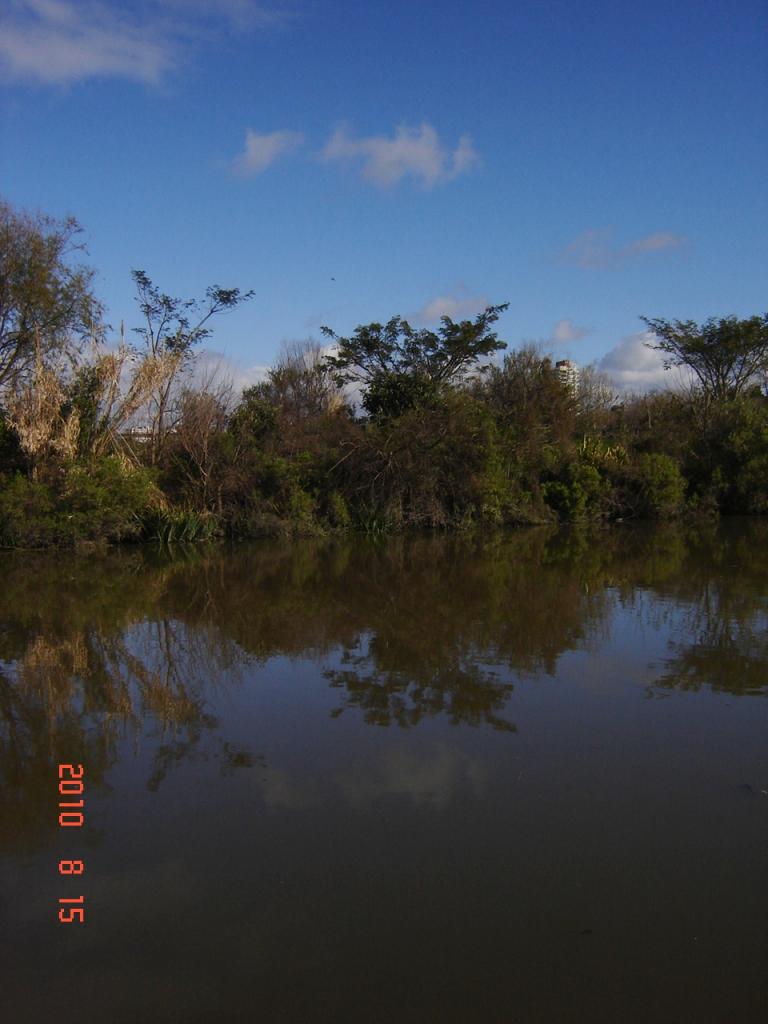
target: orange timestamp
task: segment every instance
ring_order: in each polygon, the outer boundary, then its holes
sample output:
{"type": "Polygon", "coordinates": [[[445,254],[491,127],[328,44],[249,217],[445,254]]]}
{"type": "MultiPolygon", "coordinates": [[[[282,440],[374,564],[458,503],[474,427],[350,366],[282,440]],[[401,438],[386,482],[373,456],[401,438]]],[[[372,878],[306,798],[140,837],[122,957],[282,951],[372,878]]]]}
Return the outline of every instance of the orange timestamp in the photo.
{"type": "MultiPolygon", "coordinates": [[[[59,795],[58,808],[58,823],[61,828],[80,828],[84,823],[84,770],[83,765],[58,764],[58,791],[59,795]]],[[[84,924],[85,914],[85,897],[81,895],[76,897],[59,898],[58,918],[61,923],[66,924],[75,922],[84,924]]],[[[84,861],[76,859],[58,861],[59,876],[78,876],[84,873],[84,861]]]]}

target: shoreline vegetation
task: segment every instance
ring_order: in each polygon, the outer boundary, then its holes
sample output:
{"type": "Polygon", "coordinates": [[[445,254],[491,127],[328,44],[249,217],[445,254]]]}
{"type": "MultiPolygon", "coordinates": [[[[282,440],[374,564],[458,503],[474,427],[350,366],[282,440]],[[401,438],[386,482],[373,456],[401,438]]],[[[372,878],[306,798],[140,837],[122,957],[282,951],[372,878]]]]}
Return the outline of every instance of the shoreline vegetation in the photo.
{"type": "Polygon", "coordinates": [[[200,300],[181,300],[164,294],[142,270],[133,271],[140,326],[113,339],[93,289],[94,272],[81,263],[78,222],[19,212],[0,201],[0,548],[81,547],[131,541],[190,542],[220,537],[311,536],[358,531],[374,535],[417,529],[458,530],[517,525],[736,514],[763,515],[768,511],[768,316],[712,318],[704,323],[643,318],[668,368],[679,368],[688,385],[675,391],[620,396],[594,367],[583,368],[577,383],[561,378],[551,358],[530,344],[509,352],[493,328],[507,304],[488,307],[473,320],[442,319],[438,330],[416,329],[400,317],[359,327],[347,338],[323,327],[327,342],[288,345],[264,380],[237,396],[228,381],[202,376],[195,352],[220,318],[254,295],[212,285],[200,300]]]}

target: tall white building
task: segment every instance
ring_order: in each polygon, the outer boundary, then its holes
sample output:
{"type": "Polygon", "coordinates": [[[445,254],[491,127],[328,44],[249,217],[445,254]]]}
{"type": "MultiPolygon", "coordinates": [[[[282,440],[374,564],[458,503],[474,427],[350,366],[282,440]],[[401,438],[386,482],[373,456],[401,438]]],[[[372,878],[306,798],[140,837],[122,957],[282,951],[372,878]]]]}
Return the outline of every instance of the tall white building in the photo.
{"type": "Polygon", "coordinates": [[[556,372],[561,382],[574,392],[578,389],[580,373],[580,369],[577,363],[567,359],[556,362],[556,372]]]}

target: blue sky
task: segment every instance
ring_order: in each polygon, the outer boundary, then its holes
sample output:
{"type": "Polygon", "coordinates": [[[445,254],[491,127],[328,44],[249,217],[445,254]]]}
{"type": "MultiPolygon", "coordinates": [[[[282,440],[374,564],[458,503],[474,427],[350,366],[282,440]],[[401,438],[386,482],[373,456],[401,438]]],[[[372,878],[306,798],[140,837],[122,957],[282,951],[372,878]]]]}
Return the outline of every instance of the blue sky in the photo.
{"type": "Polygon", "coordinates": [[[319,337],[320,323],[349,334],[357,324],[401,314],[424,326],[444,312],[456,318],[472,315],[486,303],[510,302],[498,332],[512,346],[539,339],[557,356],[598,363],[624,385],[643,387],[659,380],[658,360],[643,344],[639,314],[682,319],[764,312],[766,291],[768,11],[763,1],[565,2],[292,0],[284,5],[235,0],[82,0],[5,0],[0,18],[0,193],[14,204],[59,215],[73,213],[83,226],[111,323],[139,324],[129,270],[143,268],[167,293],[193,298],[213,283],[256,290],[250,304],[218,322],[211,344],[244,373],[274,360],[283,340],[319,337]]]}

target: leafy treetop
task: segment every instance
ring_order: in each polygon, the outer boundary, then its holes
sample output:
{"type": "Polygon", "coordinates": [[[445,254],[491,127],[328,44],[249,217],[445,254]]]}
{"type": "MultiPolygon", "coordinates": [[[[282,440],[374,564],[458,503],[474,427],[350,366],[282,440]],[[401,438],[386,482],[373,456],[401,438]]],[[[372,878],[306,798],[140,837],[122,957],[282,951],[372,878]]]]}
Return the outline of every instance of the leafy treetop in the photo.
{"type": "Polygon", "coordinates": [[[74,356],[84,340],[101,338],[103,308],[94,296],[92,286],[94,271],[76,262],[76,255],[86,249],[78,237],[82,229],[74,218],[68,217],[61,220],[48,216],[15,211],[9,203],[0,200],[0,387],[26,379],[33,368],[36,354],[74,356]]]}
{"type": "Polygon", "coordinates": [[[357,382],[367,386],[383,374],[408,374],[425,377],[435,383],[454,383],[482,358],[506,347],[490,329],[509,304],[488,307],[473,320],[455,322],[446,316],[441,318],[441,326],[436,333],[427,329],[416,330],[405,320],[398,316],[392,318],[384,325],[375,322],[364,326],[358,326],[351,337],[340,337],[327,327],[321,328],[322,332],[337,345],[337,352],[326,357],[327,364],[335,373],[338,383],[357,382]]]}
{"type": "Polygon", "coordinates": [[[160,291],[143,270],[133,270],[131,274],[137,290],[137,300],[145,321],[144,326],[134,329],[144,340],[148,350],[152,355],[171,354],[184,355],[196,344],[210,335],[211,329],[205,325],[216,314],[231,310],[254,295],[253,289],[243,294],[238,288],[226,289],[215,285],[207,287],[203,300],[183,300],[172,297],[160,291]]]}
{"type": "Polygon", "coordinates": [[[732,315],[721,318],[710,318],[700,325],[691,320],[685,321],[640,317],[656,337],[657,343],[648,345],[664,353],[664,365],[666,369],[676,366],[685,366],[693,372],[705,396],[717,401],[737,397],[749,387],[759,382],[760,377],[768,374],[768,314],[741,320],[732,315]]]}
{"type": "Polygon", "coordinates": [[[460,383],[471,369],[478,369],[478,360],[506,347],[491,328],[509,304],[488,307],[474,319],[457,322],[446,316],[441,318],[441,326],[436,332],[426,329],[417,330],[398,315],[384,325],[375,322],[357,327],[352,337],[340,337],[328,327],[321,328],[325,336],[335,343],[336,352],[327,356],[325,362],[338,386],[350,383],[361,384],[364,393],[363,406],[373,416],[395,416],[434,397],[443,386],[460,383]]]}

